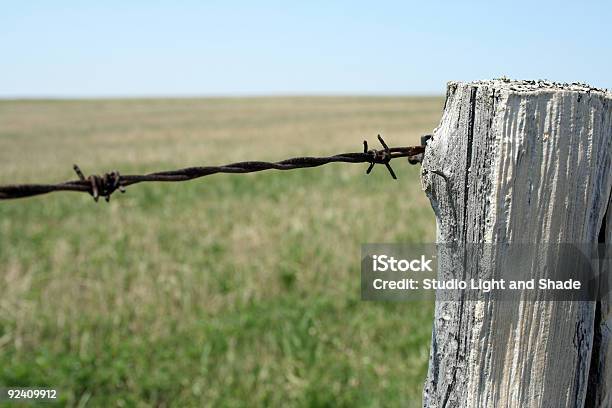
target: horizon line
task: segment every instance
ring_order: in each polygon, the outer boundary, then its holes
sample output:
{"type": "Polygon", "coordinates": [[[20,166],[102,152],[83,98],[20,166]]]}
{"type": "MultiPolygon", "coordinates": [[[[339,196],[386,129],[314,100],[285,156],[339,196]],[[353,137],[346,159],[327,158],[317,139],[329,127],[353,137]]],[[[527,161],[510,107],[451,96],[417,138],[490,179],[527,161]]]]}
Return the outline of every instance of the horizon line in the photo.
{"type": "Polygon", "coordinates": [[[0,95],[0,101],[39,100],[52,100],[56,101],[69,100],[110,100],[114,99],[121,100],[154,99],[238,99],[261,98],[311,98],[316,97],[323,98],[346,97],[379,97],[383,98],[400,97],[443,97],[446,93],[427,92],[407,93],[372,93],[368,92],[358,93],[354,92],[346,93],[329,93],[325,92],[317,93],[303,92],[305,93],[258,93],[196,94],[104,94],[80,95],[76,94],[72,95],[68,94],[64,95],[0,95]]]}

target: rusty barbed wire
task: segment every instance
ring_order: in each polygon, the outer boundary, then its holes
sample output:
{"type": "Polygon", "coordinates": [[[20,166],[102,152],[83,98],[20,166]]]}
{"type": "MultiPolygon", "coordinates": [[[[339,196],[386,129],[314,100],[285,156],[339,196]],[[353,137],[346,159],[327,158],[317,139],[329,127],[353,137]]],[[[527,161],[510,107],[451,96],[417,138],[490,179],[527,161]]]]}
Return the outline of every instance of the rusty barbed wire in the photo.
{"type": "Polygon", "coordinates": [[[141,175],[122,175],[116,171],[99,175],[92,175],[86,178],[76,163],[73,167],[79,179],[56,184],[21,184],[0,186],[0,199],[15,199],[45,194],[57,191],[73,191],[90,193],[96,202],[101,195],[108,202],[112,194],[118,190],[125,193],[125,187],[142,182],[171,182],[186,181],[219,173],[248,173],[272,169],[281,170],[316,167],[327,164],[340,162],[349,163],[370,163],[365,174],[370,174],[375,164],[381,164],[385,166],[393,178],[398,179],[390,165],[390,160],[406,156],[411,164],[419,163],[425,149],[424,143],[420,146],[389,148],[379,134],[378,139],[383,147],[381,150],[369,149],[367,141],[363,142],[363,153],[346,153],[325,157],[298,157],[276,162],[248,161],[216,166],[192,167],[169,171],[165,171],[141,175]]]}

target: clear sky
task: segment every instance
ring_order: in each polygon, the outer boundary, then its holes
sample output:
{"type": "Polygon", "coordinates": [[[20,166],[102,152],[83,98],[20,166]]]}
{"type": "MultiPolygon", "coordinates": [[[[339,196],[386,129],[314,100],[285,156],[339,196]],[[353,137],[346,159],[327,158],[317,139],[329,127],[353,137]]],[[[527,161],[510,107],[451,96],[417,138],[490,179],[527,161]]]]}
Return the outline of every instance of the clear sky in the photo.
{"type": "Polygon", "coordinates": [[[612,89],[612,2],[561,1],[441,2],[422,0],[413,4],[407,2],[257,1],[245,2],[138,1],[63,2],[59,1],[3,1],[0,13],[0,97],[43,96],[61,97],[297,94],[442,94],[448,80],[471,80],[505,76],[524,79],[544,78],[564,82],[580,81],[612,89]]]}

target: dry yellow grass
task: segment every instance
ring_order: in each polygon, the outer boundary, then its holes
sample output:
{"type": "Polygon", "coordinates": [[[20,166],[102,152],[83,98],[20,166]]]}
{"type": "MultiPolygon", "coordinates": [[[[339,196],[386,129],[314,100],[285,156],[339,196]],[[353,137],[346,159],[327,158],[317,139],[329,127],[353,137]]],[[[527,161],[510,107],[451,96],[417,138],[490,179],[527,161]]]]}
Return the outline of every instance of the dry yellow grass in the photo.
{"type": "MultiPolygon", "coordinates": [[[[359,244],[367,242],[432,242],[434,235],[433,215],[418,182],[418,168],[399,161],[393,165],[400,180],[391,180],[383,168],[376,168],[371,176],[364,176],[365,165],[338,164],[315,169],[245,175],[218,175],[186,183],[137,185],[107,203],[95,204],[86,194],[62,193],[0,204],[0,384],[59,387],[65,404],[187,406],[214,405],[373,406],[418,405],[427,357],[432,305],[363,303],[359,299],[359,244]]],[[[153,171],[205,164],[220,164],[247,159],[276,160],[303,155],[324,155],[360,150],[362,138],[374,143],[378,132],[392,145],[412,145],[437,124],[443,101],[439,98],[293,98],[61,101],[0,101],[0,183],[72,180],[71,163],[78,163],[87,174],[117,169],[124,173],[153,171]]]]}

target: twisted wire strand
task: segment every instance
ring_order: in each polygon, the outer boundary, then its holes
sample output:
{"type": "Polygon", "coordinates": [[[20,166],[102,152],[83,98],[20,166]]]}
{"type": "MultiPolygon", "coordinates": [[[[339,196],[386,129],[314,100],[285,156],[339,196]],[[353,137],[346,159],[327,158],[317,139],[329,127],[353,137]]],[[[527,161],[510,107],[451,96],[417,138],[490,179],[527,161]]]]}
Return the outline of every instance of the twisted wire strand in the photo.
{"type": "Polygon", "coordinates": [[[371,163],[366,173],[369,174],[375,164],[384,164],[394,180],[397,178],[389,164],[392,159],[403,157],[408,157],[411,163],[418,162],[418,157],[424,153],[425,146],[399,147],[389,148],[379,134],[378,138],[383,146],[382,150],[368,149],[368,144],[364,140],[364,151],[359,153],[344,153],[326,157],[298,157],[276,162],[250,161],[233,163],[221,166],[190,167],[174,170],[138,175],[122,175],[116,171],[99,175],[84,176],[78,166],[74,164],[74,169],[80,179],[54,184],[17,184],[0,186],[0,200],[29,197],[59,191],[72,191],[89,193],[97,201],[100,196],[105,197],[107,202],[114,191],[119,190],[125,193],[125,187],[144,182],[177,182],[190,180],[219,173],[249,173],[273,169],[278,170],[287,170],[316,167],[331,163],[371,163]]]}

